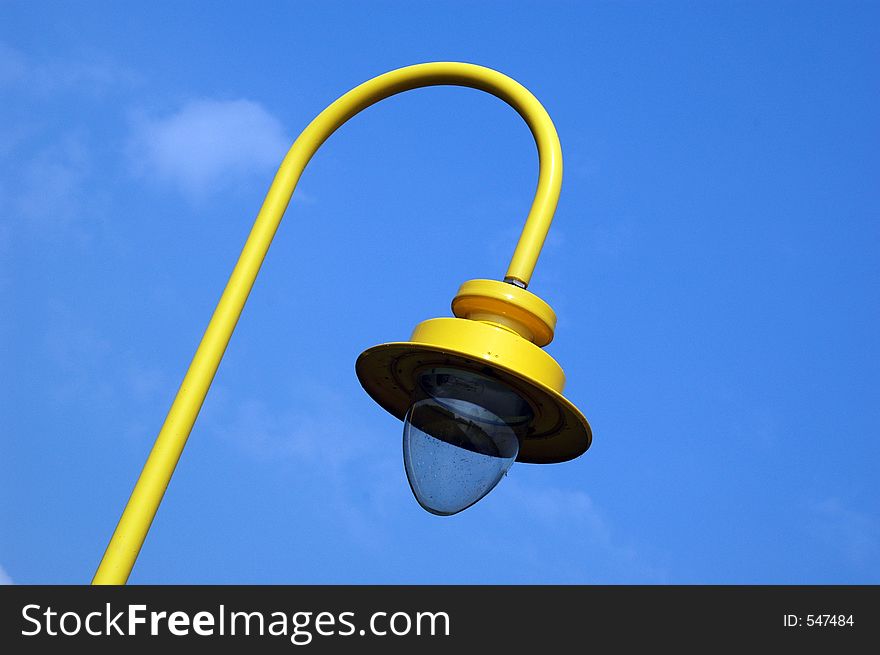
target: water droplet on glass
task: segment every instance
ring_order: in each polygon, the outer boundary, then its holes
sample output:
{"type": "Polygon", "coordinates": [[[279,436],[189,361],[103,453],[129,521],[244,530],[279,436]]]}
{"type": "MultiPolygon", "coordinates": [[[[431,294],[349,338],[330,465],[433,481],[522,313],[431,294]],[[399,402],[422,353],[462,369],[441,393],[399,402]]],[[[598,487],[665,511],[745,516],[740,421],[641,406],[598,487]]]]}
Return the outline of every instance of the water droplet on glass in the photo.
{"type": "Polygon", "coordinates": [[[521,436],[533,416],[530,407],[516,392],[497,380],[469,371],[446,368],[433,368],[420,375],[414,398],[405,418],[403,439],[404,463],[409,483],[419,504],[429,512],[440,515],[455,514],[472,505],[488,494],[507,473],[518,455],[521,436]]]}

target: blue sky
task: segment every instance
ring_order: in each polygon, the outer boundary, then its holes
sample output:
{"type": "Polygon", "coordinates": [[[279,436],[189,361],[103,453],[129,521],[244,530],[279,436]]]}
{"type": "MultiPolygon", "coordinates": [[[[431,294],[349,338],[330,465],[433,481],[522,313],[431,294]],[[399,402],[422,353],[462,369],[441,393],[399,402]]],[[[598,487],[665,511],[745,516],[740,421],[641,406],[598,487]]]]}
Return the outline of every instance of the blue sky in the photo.
{"type": "Polygon", "coordinates": [[[548,348],[569,376],[566,393],[592,421],[595,442],[585,457],[559,466],[516,465],[492,494],[460,515],[440,519],[421,510],[410,494],[401,462],[401,424],[374,405],[358,385],[352,365],[362,349],[406,337],[422,319],[445,315],[461,281],[502,277],[534,190],[537,161],[529,132],[516,114],[497,99],[469,89],[427,88],[385,101],[352,120],[325,144],[303,176],[131,578],[141,583],[880,583],[880,123],[880,11],[875,3],[450,3],[3,3],[0,7],[0,335],[0,581],[76,584],[89,581],[281,158],[300,129],[336,96],[378,73],[414,62],[456,60],[485,64],[517,78],[542,100],[558,127],[567,166],[559,211],[531,285],[559,314],[556,340],[548,348]]]}

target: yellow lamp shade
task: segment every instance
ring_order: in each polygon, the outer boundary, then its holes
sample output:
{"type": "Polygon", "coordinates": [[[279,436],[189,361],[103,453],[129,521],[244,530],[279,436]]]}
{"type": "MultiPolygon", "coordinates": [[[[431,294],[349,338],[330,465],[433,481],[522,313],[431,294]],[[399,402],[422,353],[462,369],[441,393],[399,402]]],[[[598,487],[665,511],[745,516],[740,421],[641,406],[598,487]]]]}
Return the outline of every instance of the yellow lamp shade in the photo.
{"type": "MultiPolygon", "coordinates": [[[[503,282],[480,280],[465,283],[468,313],[481,318],[438,318],[425,321],[417,325],[409,341],[383,344],[366,350],[356,361],[356,372],[363,387],[377,403],[397,418],[403,420],[418,390],[418,379],[423,372],[437,368],[454,368],[472,371],[505,384],[530,405],[533,416],[524,431],[517,461],[532,463],[555,463],[573,459],[584,453],[591,444],[592,434],[588,421],[578,409],[562,395],[565,377],[561,367],[550,355],[522,334],[539,335],[540,342],[549,342],[556,319],[548,305],[528,291],[503,282]],[[495,284],[514,289],[509,295],[499,298],[507,290],[498,288],[495,284]]],[[[461,310],[461,289],[452,306],[461,310]]]]}

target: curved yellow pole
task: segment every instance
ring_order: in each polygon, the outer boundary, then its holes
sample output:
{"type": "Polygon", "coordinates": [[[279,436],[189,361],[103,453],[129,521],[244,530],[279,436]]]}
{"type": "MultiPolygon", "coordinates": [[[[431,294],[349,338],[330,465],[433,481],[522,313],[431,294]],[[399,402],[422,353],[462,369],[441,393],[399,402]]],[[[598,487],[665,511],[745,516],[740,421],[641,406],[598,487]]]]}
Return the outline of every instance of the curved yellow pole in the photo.
{"type": "Polygon", "coordinates": [[[360,85],[342,96],[318,115],[298,137],[286,155],[273,181],[240,256],[181,385],[94,577],[93,584],[124,584],[128,578],[207,393],[262,263],[303,170],[320,145],[349,118],[382,99],[415,88],[438,85],[452,85],[476,88],[494,95],[508,103],[524,118],[536,140],[540,163],[538,185],[533,203],[505,279],[521,286],[527,286],[551,222],[561,189],[562,157],[558,135],[547,112],[530,92],[511,78],[487,68],[466,63],[438,62],[404,67],[379,76],[360,85]]]}

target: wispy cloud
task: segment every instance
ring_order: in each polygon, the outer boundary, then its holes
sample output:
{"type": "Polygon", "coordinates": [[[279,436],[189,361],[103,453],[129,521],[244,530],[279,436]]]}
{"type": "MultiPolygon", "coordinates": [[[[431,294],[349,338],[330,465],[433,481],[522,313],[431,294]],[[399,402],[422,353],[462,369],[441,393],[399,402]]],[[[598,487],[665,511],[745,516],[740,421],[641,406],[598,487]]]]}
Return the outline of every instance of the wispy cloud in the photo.
{"type": "Polygon", "coordinates": [[[85,130],[72,129],[54,135],[50,132],[37,136],[7,152],[0,146],[0,251],[13,247],[14,243],[29,243],[33,239],[62,243],[67,247],[88,247],[105,232],[110,215],[109,204],[112,200],[108,186],[103,183],[99,161],[96,165],[95,143],[85,130]],[[36,139],[42,143],[33,148],[36,139]]]}
{"type": "Polygon", "coordinates": [[[320,491],[322,504],[339,516],[351,539],[366,549],[379,549],[388,533],[386,520],[398,509],[393,502],[402,467],[397,449],[388,447],[388,434],[373,434],[347,408],[346,399],[328,386],[312,381],[310,385],[291,391],[291,402],[280,408],[263,400],[249,399],[231,401],[223,387],[213,388],[202,417],[206,428],[216,436],[249,457],[267,466],[281,465],[295,471],[298,481],[320,491]],[[366,480],[370,481],[368,490],[361,485],[366,480]]]}
{"type": "Polygon", "coordinates": [[[95,226],[103,220],[108,188],[100,182],[108,173],[101,171],[100,155],[106,153],[110,141],[118,141],[118,137],[108,139],[107,128],[80,119],[84,102],[89,108],[104,107],[119,101],[119,94],[133,86],[137,76],[98,53],[83,57],[37,57],[0,42],[0,93],[4,98],[0,131],[0,246],[24,235],[87,242],[95,236],[95,226]]]}
{"type": "Polygon", "coordinates": [[[134,169],[142,175],[155,177],[159,182],[176,187],[193,201],[198,201],[230,184],[238,183],[256,174],[264,176],[278,166],[291,143],[281,122],[257,102],[243,99],[225,101],[201,99],[188,102],[177,112],[161,117],[136,119],[133,124],[129,152],[134,169]]]}
{"type": "Polygon", "coordinates": [[[150,440],[155,437],[156,412],[166,410],[180,381],[155,362],[146,360],[133,351],[125,339],[107,332],[104,326],[88,317],[77,314],[76,308],[64,300],[48,299],[48,318],[45,322],[42,344],[38,352],[49,374],[45,376],[44,386],[45,394],[55,406],[65,411],[82,405],[82,398],[88,398],[90,411],[101,413],[113,427],[113,431],[132,441],[150,440]]]}
{"type": "MultiPolygon", "coordinates": [[[[520,574],[536,582],[581,583],[664,583],[668,577],[666,571],[654,565],[620,534],[616,534],[610,521],[587,493],[581,490],[565,489],[518,478],[515,469],[495,492],[499,497],[492,510],[507,522],[516,522],[528,527],[517,543],[517,556],[523,561],[520,574]],[[560,549],[569,550],[574,548],[574,552],[560,553],[560,549]],[[549,555],[557,551],[558,558],[549,555]]],[[[503,544],[487,544],[489,548],[501,548],[503,544]]]]}
{"type": "Polygon", "coordinates": [[[604,519],[599,513],[590,496],[581,490],[573,491],[550,487],[537,488],[512,480],[510,494],[519,510],[525,513],[533,520],[545,523],[558,523],[574,519],[586,523],[594,539],[606,545],[611,543],[611,532],[604,519]]]}
{"type": "Polygon", "coordinates": [[[871,567],[873,575],[880,575],[880,523],[876,518],[848,507],[837,498],[828,498],[813,505],[814,527],[821,539],[839,549],[851,564],[860,567],[871,567]]]}
{"type": "Polygon", "coordinates": [[[0,586],[10,585],[14,584],[12,579],[1,565],[0,568],[0,586]]]}
{"type": "Polygon", "coordinates": [[[7,85],[17,82],[26,78],[28,70],[28,65],[25,56],[19,51],[0,41],[0,85],[7,85]]]}
{"type": "Polygon", "coordinates": [[[54,299],[48,302],[50,320],[46,322],[42,352],[47,356],[52,366],[53,374],[47,382],[47,392],[56,403],[75,403],[87,396],[94,402],[112,403],[116,385],[108,379],[107,370],[112,371],[113,347],[111,341],[92,323],[78,319],[75,308],[65,302],[54,299]]]}
{"type": "Polygon", "coordinates": [[[39,59],[32,57],[5,43],[0,42],[0,88],[14,87],[17,91],[35,94],[47,94],[71,90],[80,93],[101,93],[112,88],[133,86],[140,78],[132,71],[119,65],[98,53],[88,57],[70,58],[53,58],[39,59]]]}
{"type": "MultiPolygon", "coordinates": [[[[261,400],[229,402],[224,389],[214,389],[215,396],[206,408],[204,425],[216,436],[265,466],[293,467],[301,484],[321,487],[321,504],[341,518],[350,539],[366,550],[380,551],[394,538],[403,516],[410,520],[416,503],[400,490],[405,486],[399,449],[390,444],[391,434],[370,434],[363,421],[346,408],[347,400],[331,389],[314,384],[293,394],[292,402],[281,409],[261,400]]],[[[537,476],[552,477],[552,470],[515,469],[484,502],[458,517],[436,520],[431,529],[457,530],[480,514],[480,525],[469,534],[469,547],[491,560],[500,552],[513,563],[510,578],[518,582],[591,583],[664,583],[669,576],[623,536],[587,493],[539,482],[537,476]]],[[[501,582],[493,576],[480,582],[501,582]]]]}
{"type": "Polygon", "coordinates": [[[42,228],[50,227],[57,228],[71,224],[80,213],[87,199],[84,183],[90,172],[90,154],[81,136],[69,133],[55,143],[40,150],[24,161],[20,169],[17,187],[12,195],[14,200],[11,204],[15,214],[33,227],[42,228]]]}

